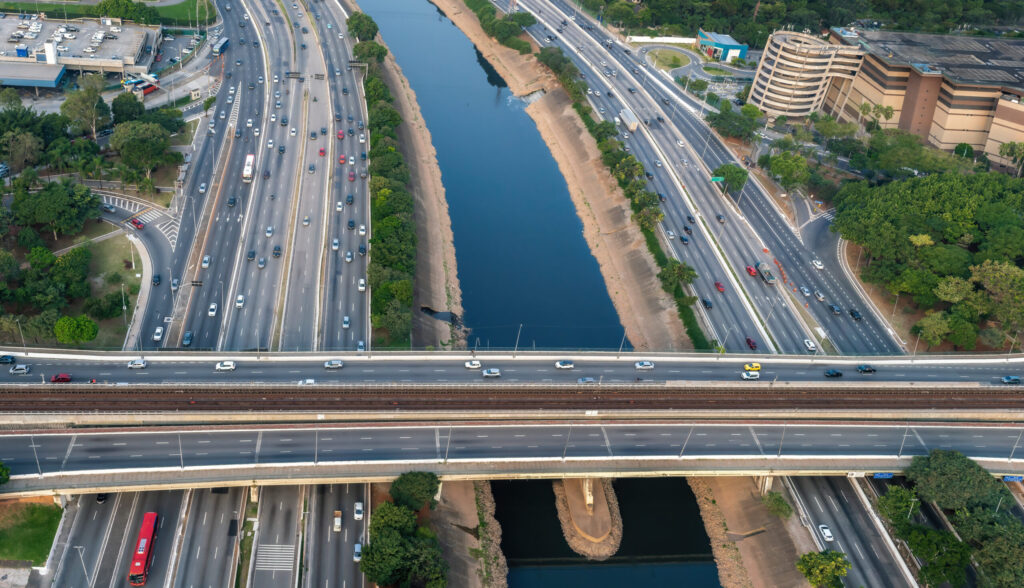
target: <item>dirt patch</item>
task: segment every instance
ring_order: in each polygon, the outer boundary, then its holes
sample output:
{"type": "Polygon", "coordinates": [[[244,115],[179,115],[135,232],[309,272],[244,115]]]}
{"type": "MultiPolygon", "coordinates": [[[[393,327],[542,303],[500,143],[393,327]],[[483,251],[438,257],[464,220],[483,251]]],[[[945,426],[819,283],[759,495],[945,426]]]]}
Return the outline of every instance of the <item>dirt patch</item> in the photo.
{"type": "Polygon", "coordinates": [[[431,516],[431,528],[437,533],[444,558],[449,566],[448,581],[449,585],[470,588],[483,588],[480,560],[473,556],[480,548],[480,542],[477,537],[479,522],[473,482],[468,481],[444,482],[440,501],[431,516]]]}
{"type": "MultiPolygon", "coordinates": [[[[716,477],[702,479],[712,493],[715,503],[727,526],[727,536],[734,542],[752,585],[756,588],[770,588],[779,586],[796,587],[808,587],[807,582],[794,566],[800,552],[784,520],[770,513],[762,503],[755,480],[749,477],[716,477]]],[[[797,524],[796,531],[799,538],[809,538],[806,530],[797,524]]],[[[798,520],[798,516],[794,514],[787,520],[798,520]]]]}
{"type": "Polygon", "coordinates": [[[465,347],[465,333],[446,322],[432,318],[418,310],[425,306],[437,311],[449,311],[460,317],[463,313],[453,237],[447,201],[435,150],[430,132],[421,114],[415,94],[393,56],[389,53],[381,70],[383,79],[395,99],[393,105],[402,117],[403,123],[397,127],[398,142],[410,174],[409,189],[414,201],[414,218],[417,239],[413,299],[411,346],[421,348],[429,346],[448,349],[465,347]]]}
{"type": "Polygon", "coordinates": [[[489,481],[479,481],[473,483],[479,522],[478,535],[481,546],[481,550],[478,554],[481,560],[481,579],[483,586],[494,588],[506,588],[508,575],[507,561],[501,549],[501,539],[502,533],[500,525],[494,516],[496,505],[489,481]]]}
{"type": "Polygon", "coordinates": [[[743,559],[737,546],[728,536],[728,525],[722,512],[716,503],[715,499],[707,480],[703,478],[687,477],[687,481],[696,498],[706,530],[710,540],[713,555],[718,571],[720,584],[725,588],[750,588],[754,586],[744,565],[743,559]]]}
{"type": "Polygon", "coordinates": [[[637,350],[680,350],[692,348],[676,310],[674,301],[662,289],[657,276],[658,269],[637,226],[632,221],[628,201],[600,160],[600,152],[554,76],[532,55],[523,55],[499,44],[483,32],[475,15],[459,0],[433,0],[435,4],[456,24],[505,80],[514,94],[522,97],[542,89],[547,93],[526,108],[558,164],[584,228],[584,236],[599,265],[607,290],[628,337],[637,350]]]}
{"type": "Polygon", "coordinates": [[[582,480],[576,479],[564,480],[556,480],[552,482],[558,518],[567,543],[572,550],[588,559],[600,561],[605,560],[615,554],[620,546],[623,530],[622,521],[616,495],[610,479],[594,479],[593,493],[594,497],[593,515],[588,517],[582,495],[582,480]],[[598,541],[595,536],[599,531],[606,531],[598,541]],[[580,516],[586,519],[591,518],[596,520],[581,520],[580,516]],[[572,497],[568,496],[567,492],[574,493],[572,497]]]}

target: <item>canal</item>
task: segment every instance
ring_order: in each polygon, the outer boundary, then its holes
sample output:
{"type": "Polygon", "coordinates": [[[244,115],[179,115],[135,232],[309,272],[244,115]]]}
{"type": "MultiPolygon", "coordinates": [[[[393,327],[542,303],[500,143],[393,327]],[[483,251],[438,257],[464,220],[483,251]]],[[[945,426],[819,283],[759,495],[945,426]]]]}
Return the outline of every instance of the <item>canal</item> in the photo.
{"type": "Polygon", "coordinates": [[[627,342],[596,262],[582,234],[583,227],[568,193],[567,185],[532,119],[526,114],[524,101],[516,98],[471,43],[436,7],[425,0],[359,0],[360,7],[378,23],[382,36],[414,90],[437,152],[451,218],[466,327],[472,329],[467,344],[480,349],[511,348],[518,342],[519,349],[614,349],[627,342]]]}

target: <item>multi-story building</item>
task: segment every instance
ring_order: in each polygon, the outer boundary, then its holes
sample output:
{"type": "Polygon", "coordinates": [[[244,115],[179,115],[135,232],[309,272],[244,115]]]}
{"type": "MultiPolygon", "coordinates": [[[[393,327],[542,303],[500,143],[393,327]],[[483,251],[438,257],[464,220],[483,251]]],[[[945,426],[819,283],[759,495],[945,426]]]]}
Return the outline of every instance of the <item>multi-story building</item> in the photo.
{"type": "Polygon", "coordinates": [[[883,127],[899,128],[915,134],[941,149],[951,150],[961,143],[969,144],[978,152],[984,152],[998,168],[1011,163],[999,155],[999,148],[1004,142],[1024,140],[1024,39],[1004,39],[954,35],[939,35],[833,28],[825,39],[780,30],[770,38],[753,84],[749,100],[771,116],[803,116],[817,110],[835,115],[839,120],[863,121],[862,107],[872,111],[876,105],[892,107],[892,117],[878,119],[883,127]]]}

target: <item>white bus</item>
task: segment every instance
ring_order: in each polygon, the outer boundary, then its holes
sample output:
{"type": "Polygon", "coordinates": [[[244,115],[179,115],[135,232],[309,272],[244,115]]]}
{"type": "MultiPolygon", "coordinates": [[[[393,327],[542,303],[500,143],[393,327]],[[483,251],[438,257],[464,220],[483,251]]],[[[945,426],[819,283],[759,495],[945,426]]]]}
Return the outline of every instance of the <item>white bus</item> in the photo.
{"type": "Polygon", "coordinates": [[[255,162],[255,158],[254,154],[248,154],[246,157],[244,166],[242,174],[242,178],[243,182],[247,183],[251,183],[253,178],[253,174],[255,162]]]}

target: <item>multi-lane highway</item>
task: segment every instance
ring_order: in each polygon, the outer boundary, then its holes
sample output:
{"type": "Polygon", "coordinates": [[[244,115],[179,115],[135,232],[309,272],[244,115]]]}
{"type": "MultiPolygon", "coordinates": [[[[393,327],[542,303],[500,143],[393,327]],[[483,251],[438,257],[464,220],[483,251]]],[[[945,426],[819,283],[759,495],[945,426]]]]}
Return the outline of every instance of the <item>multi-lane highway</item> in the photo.
{"type": "Polygon", "coordinates": [[[365,486],[360,484],[323,484],[311,488],[309,499],[309,516],[306,521],[304,563],[304,588],[328,588],[332,586],[343,586],[353,588],[362,585],[363,578],[354,559],[354,548],[356,544],[365,544],[367,530],[364,510],[357,511],[356,504],[365,509],[365,486]],[[341,528],[334,527],[334,511],[341,512],[341,528]]]}
{"type": "Polygon", "coordinates": [[[300,519],[306,515],[303,511],[306,488],[298,486],[272,486],[261,488],[256,539],[254,544],[249,572],[248,584],[249,588],[292,588],[297,581],[301,533],[300,519]]]}
{"type": "Polygon", "coordinates": [[[213,588],[232,585],[231,580],[234,576],[235,549],[238,542],[244,496],[242,487],[198,489],[190,493],[191,500],[188,509],[187,523],[181,543],[173,585],[177,588],[213,588]]]}

